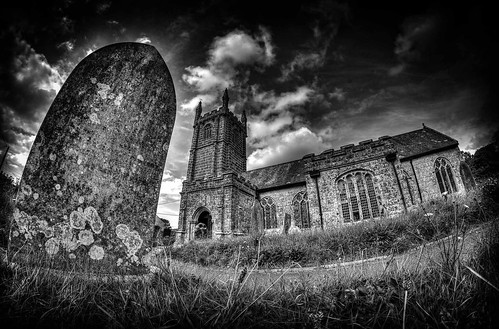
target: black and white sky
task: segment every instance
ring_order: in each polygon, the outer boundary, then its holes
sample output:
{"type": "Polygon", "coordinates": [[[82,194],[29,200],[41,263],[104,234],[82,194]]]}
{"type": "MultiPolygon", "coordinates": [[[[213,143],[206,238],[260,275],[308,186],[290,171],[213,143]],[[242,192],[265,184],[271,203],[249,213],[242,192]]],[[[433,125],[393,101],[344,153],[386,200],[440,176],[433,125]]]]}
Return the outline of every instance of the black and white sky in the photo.
{"type": "Polygon", "coordinates": [[[0,143],[10,147],[2,170],[20,179],[33,141],[50,104],[75,65],[92,51],[111,43],[129,41],[149,43],[160,51],[172,74],[176,90],[177,116],[164,173],[157,214],[170,220],[176,228],[181,186],[186,174],[195,106],[202,99],[204,112],[218,108],[224,87],[229,89],[231,109],[239,116],[245,108],[248,115],[248,170],[300,158],[306,154],[378,137],[419,129],[423,123],[457,139],[462,150],[473,152],[489,142],[499,123],[497,76],[498,40],[495,10],[483,1],[455,2],[450,6],[433,1],[400,1],[393,3],[378,1],[281,1],[262,0],[161,1],[62,0],[58,1],[1,1],[0,14],[0,143]]]}

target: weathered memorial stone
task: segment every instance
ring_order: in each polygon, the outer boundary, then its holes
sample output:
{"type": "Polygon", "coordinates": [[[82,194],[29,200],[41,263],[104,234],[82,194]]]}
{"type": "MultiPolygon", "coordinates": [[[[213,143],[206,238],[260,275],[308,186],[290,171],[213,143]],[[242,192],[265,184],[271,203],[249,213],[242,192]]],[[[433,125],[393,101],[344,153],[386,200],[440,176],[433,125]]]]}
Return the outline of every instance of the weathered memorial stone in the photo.
{"type": "Polygon", "coordinates": [[[47,113],[32,147],[22,178],[10,236],[10,248],[14,257],[43,256],[50,260],[53,267],[104,270],[115,272],[132,272],[142,266],[142,259],[149,251],[163,171],[175,118],[176,108],[174,86],[169,70],[158,51],[153,46],[136,43],[121,43],[107,46],[96,51],[81,61],[68,78],[47,113]]]}

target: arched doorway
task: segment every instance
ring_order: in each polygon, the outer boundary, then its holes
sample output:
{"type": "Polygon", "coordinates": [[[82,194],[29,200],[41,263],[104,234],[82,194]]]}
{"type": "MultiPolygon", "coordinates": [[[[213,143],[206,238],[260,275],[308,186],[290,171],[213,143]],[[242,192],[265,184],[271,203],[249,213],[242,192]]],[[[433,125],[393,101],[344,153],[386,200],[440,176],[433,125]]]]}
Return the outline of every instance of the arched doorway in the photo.
{"type": "Polygon", "coordinates": [[[195,228],[194,235],[196,239],[211,239],[212,237],[212,225],[213,227],[212,217],[209,211],[207,210],[203,210],[199,215],[197,219],[197,223],[195,228]]]}

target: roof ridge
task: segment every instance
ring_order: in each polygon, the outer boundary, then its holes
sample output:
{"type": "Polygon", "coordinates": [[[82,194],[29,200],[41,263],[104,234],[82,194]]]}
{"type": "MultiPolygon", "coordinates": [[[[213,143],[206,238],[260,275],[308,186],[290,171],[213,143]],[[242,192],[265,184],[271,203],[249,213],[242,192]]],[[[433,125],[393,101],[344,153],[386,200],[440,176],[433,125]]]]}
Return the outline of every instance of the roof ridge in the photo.
{"type": "Polygon", "coordinates": [[[430,127],[428,127],[426,126],[425,128],[430,130],[441,135],[446,137],[458,143],[459,142],[455,139],[445,134],[430,127]]]}
{"type": "Polygon", "coordinates": [[[395,135],[390,136],[390,138],[406,135],[412,133],[423,130],[426,128],[428,128],[430,127],[427,127],[423,128],[422,128],[410,131],[395,135]]]}

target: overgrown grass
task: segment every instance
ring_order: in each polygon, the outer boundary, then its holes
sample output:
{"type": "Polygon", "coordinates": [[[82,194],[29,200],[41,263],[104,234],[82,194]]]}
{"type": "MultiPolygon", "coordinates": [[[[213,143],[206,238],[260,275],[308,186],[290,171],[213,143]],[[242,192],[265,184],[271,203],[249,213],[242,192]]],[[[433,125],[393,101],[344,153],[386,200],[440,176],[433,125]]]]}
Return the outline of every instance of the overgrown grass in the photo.
{"type": "Polygon", "coordinates": [[[118,281],[108,283],[85,279],[71,273],[61,276],[45,271],[40,267],[23,271],[1,266],[0,303],[2,328],[82,328],[95,327],[118,328],[166,328],[181,327],[204,328],[337,328],[365,327],[370,328],[493,328],[497,320],[499,275],[496,270],[499,259],[499,228],[496,222],[479,243],[478,252],[465,263],[458,257],[462,251],[459,236],[463,229],[464,222],[455,221],[451,232],[454,237],[445,248],[441,248],[441,261],[411,272],[389,271],[375,277],[314,280],[300,279],[289,282],[280,281],[271,286],[249,285],[247,279],[251,271],[236,271],[232,281],[225,283],[210,281],[206,282],[194,276],[180,275],[167,266],[149,280],[138,280],[130,283],[118,281]]]}
{"type": "Polygon", "coordinates": [[[393,218],[384,218],[362,222],[329,230],[304,232],[298,234],[282,235],[252,236],[210,241],[193,241],[172,250],[173,258],[186,262],[192,262],[202,265],[211,265],[225,267],[234,267],[238,258],[240,263],[247,266],[253,265],[259,254],[259,266],[266,268],[282,268],[296,263],[302,266],[313,266],[335,262],[369,258],[382,255],[398,254],[427,242],[434,241],[449,235],[453,228],[457,219],[462,225],[463,229],[488,220],[496,210],[492,202],[481,203],[482,195],[471,193],[464,197],[457,196],[436,200],[422,206],[418,210],[393,218]]]}

